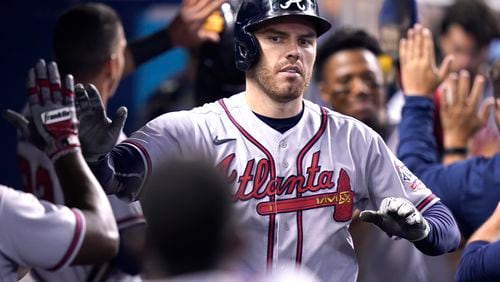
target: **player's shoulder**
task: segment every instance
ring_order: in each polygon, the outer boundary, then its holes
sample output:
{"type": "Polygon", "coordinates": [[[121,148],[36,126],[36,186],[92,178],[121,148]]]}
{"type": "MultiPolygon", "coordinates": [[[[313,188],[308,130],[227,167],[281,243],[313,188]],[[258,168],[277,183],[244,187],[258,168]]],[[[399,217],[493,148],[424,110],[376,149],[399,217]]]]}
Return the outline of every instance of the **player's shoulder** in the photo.
{"type": "Polygon", "coordinates": [[[322,106],[312,102],[304,99],[304,105],[306,110],[314,115],[320,116],[325,114],[329,122],[333,122],[342,125],[347,125],[361,128],[366,129],[371,129],[360,121],[350,116],[345,115],[328,108],[329,107],[322,106]]]}
{"type": "Polygon", "coordinates": [[[370,139],[378,135],[374,130],[362,122],[350,116],[345,115],[323,106],[317,104],[307,100],[304,100],[304,105],[306,112],[311,115],[315,115],[320,118],[322,115],[326,115],[328,126],[336,132],[341,131],[347,134],[351,137],[358,135],[364,136],[366,138],[370,139]]]}
{"type": "Polygon", "coordinates": [[[241,92],[233,95],[227,98],[225,98],[209,103],[205,104],[202,106],[193,109],[192,112],[193,114],[204,115],[210,114],[219,116],[224,114],[227,110],[231,112],[245,106],[245,92],[241,92]]]}

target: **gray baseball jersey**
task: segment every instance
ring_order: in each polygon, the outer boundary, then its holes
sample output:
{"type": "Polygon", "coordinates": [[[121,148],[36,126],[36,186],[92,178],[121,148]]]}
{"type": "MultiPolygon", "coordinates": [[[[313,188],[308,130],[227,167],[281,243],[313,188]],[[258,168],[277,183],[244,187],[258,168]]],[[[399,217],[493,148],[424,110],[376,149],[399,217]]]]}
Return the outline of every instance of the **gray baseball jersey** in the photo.
{"type": "MultiPolygon", "coordinates": [[[[34,194],[37,198],[42,199],[58,204],[64,204],[64,197],[52,162],[45,153],[39,150],[29,142],[20,141],[17,148],[24,180],[24,190],[34,194]]],[[[101,265],[75,266],[62,268],[57,271],[48,271],[42,268],[35,268],[31,271],[35,279],[43,281],[83,281],[104,279],[125,281],[123,279],[133,279],[118,270],[110,269],[108,264],[99,264],[101,265]]],[[[127,228],[139,224],[144,224],[144,219],[139,202],[128,203],[119,199],[113,195],[108,195],[109,200],[120,231],[121,232],[127,228]]]]}
{"type": "Polygon", "coordinates": [[[2,228],[0,235],[0,281],[17,281],[17,268],[21,266],[25,267],[29,266],[42,268],[51,271],[56,271],[70,264],[80,249],[85,233],[85,218],[79,209],[70,209],[64,206],[58,206],[46,201],[39,201],[32,194],[19,192],[0,184],[0,221],[2,228]]]}
{"type": "Polygon", "coordinates": [[[347,228],[351,220],[353,209],[377,208],[383,199],[390,196],[407,198],[422,212],[439,200],[392,154],[378,134],[357,120],[321,107],[308,101],[304,101],[304,113],[297,125],[282,134],[261,121],[251,110],[245,101],[245,92],[230,97],[189,111],[168,113],[150,122],[121,144],[135,148],[140,153],[149,174],[165,159],[177,156],[194,156],[207,158],[220,168],[233,185],[232,193],[238,220],[246,236],[246,247],[243,264],[256,271],[272,269],[284,261],[293,260],[299,265],[304,264],[324,281],[355,281],[358,272],[351,238],[347,228]]]}

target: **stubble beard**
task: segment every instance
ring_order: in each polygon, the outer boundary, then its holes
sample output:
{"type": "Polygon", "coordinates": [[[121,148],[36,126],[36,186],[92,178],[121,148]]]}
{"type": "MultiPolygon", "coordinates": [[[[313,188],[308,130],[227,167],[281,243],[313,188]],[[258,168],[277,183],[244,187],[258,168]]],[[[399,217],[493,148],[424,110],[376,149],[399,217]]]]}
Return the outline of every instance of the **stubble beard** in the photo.
{"type": "Polygon", "coordinates": [[[252,68],[249,72],[251,78],[255,81],[259,88],[261,88],[267,96],[274,100],[282,103],[292,101],[302,96],[304,92],[306,87],[308,87],[311,78],[311,74],[304,71],[302,81],[299,83],[293,81],[298,78],[287,78],[289,83],[282,83],[285,85],[281,85],[277,80],[276,73],[277,75],[278,71],[262,65],[261,61],[259,63],[252,68]]]}

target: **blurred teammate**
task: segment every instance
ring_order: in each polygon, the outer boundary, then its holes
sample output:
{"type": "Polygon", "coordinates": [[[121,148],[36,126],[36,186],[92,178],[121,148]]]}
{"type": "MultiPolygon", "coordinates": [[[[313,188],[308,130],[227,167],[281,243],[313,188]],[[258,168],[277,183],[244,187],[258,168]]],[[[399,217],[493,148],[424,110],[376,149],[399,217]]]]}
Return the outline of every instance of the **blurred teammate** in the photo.
{"type": "MultiPolygon", "coordinates": [[[[189,46],[199,44],[206,39],[219,40],[216,33],[199,30],[207,16],[222,3],[222,1],[198,0],[196,1],[185,1],[181,4],[178,14],[169,26],[149,36],[127,44],[120,18],[113,9],[103,4],[87,3],[71,8],[58,18],[54,31],[54,56],[60,67],[62,74],[73,74],[77,83],[92,83],[99,91],[105,108],[109,99],[113,96],[121,78],[149,59],[175,46],[189,46]]],[[[141,269],[141,259],[144,247],[144,221],[139,203],[126,203],[113,196],[109,197],[120,231],[120,252],[114,260],[98,265],[62,269],[55,272],[37,268],[32,272],[37,280],[63,281],[110,280],[134,279],[131,276],[139,274],[141,269]]],[[[33,193],[39,198],[60,204],[65,201],[51,161],[28,140],[20,140],[18,150],[25,179],[25,190],[33,193]]],[[[109,127],[110,132],[121,134],[120,140],[126,138],[121,131],[126,115],[125,108],[120,108],[117,112],[120,121],[109,127]]],[[[87,91],[98,91],[87,85],[87,91]]],[[[76,91],[82,91],[81,87],[76,91]]]]}
{"type": "MultiPolygon", "coordinates": [[[[495,189],[500,181],[498,172],[500,157],[498,153],[490,158],[475,157],[448,165],[442,165],[439,159],[433,132],[433,110],[432,93],[446,76],[446,67],[443,67],[439,73],[434,64],[433,42],[429,30],[418,26],[410,32],[407,40],[402,41],[400,54],[402,59],[402,81],[407,95],[400,126],[400,144],[398,150],[398,155],[402,161],[432,189],[452,211],[465,238],[469,237],[490,215],[500,200],[500,189],[495,189]]],[[[466,70],[456,74],[452,74],[448,80],[441,98],[442,114],[455,114],[447,119],[455,123],[455,130],[472,133],[484,123],[485,118],[478,117],[476,110],[484,86],[485,80],[483,76],[477,76],[471,88],[469,82],[470,78],[466,70]]],[[[464,148],[455,145],[459,140],[444,138],[444,153],[465,155],[464,148]]],[[[446,122],[442,128],[447,129],[446,122]]]]}
{"type": "Polygon", "coordinates": [[[456,281],[480,282],[491,281],[499,281],[500,277],[500,270],[498,267],[498,262],[500,258],[500,203],[499,203],[490,218],[472,235],[468,241],[456,273],[456,281]]]}
{"type": "Polygon", "coordinates": [[[19,192],[4,186],[0,186],[0,220],[2,227],[0,234],[0,281],[17,281],[17,270],[21,267],[37,267],[54,271],[69,265],[78,265],[103,262],[113,257],[118,249],[118,230],[108,201],[101,187],[89,169],[81,153],[78,135],[78,121],[75,113],[73,78],[69,76],[64,77],[62,88],[56,64],[52,62],[46,67],[45,62],[39,61],[34,69],[29,70],[27,82],[29,104],[28,109],[30,114],[29,121],[18,113],[10,111],[4,115],[7,119],[36,142],[38,148],[47,154],[53,164],[65,198],[64,206],[38,200],[30,194],[19,192]]]}
{"type": "MultiPolygon", "coordinates": [[[[378,56],[382,55],[382,51],[376,39],[361,30],[338,28],[332,35],[324,41],[318,51],[315,73],[322,101],[336,111],[360,120],[381,135],[392,152],[396,151],[398,138],[397,126],[388,122],[385,108],[386,96],[382,71],[378,61],[378,56]]],[[[350,224],[350,231],[353,237],[357,259],[360,265],[360,276],[357,281],[429,281],[423,255],[409,242],[405,240],[392,240],[384,233],[374,226],[358,220],[350,224]],[[381,254],[386,253],[384,261],[374,254],[381,254]],[[392,267],[392,271],[387,271],[388,267],[392,267]]]]}
{"type": "MultiPolygon", "coordinates": [[[[239,10],[235,30],[236,65],[246,76],[246,91],[190,111],[168,113],[152,121],[116,147],[114,138],[103,139],[107,142],[87,142],[84,147],[88,158],[95,160],[91,164],[107,191],[129,199],[138,197],[141,188],[150,173],[156,172],[160,163],[175,156],[203,156],[222,171],[232,185],[231,191],[238,220],[238,228],[247,234],[243,256],[243,266],[255,271],[274,270],[281,262],[292,260],[299,266],[303,264],[325,281],[356,281],[357,265],[347,227],[351,221],[353,208],[363,210],[360,218],[376,224],[389,234],[410,240],[424,253],[435,255],[451,251],[458,245],[459,235],[454,220],[449,212],[430,191],[397,160],[376,133],[355,119],[330,111],[303,99],[304,91],[310,80],[316,53],[316,39],[330,28],[330,24],[318,16],[316,2],[312,0],[281,0],[273,3],[263,0],[245,0],[239,10]]],[[[100,128],[106,123],[93,118],[100,111],[100,104],[80,110],[82,128],[89,128],[88,134],[100,139],[107,133],[100,128]]],[[[89,93],[88,97],[82,95],[79,102],[93,101],[95,94],[89,93]]]]}

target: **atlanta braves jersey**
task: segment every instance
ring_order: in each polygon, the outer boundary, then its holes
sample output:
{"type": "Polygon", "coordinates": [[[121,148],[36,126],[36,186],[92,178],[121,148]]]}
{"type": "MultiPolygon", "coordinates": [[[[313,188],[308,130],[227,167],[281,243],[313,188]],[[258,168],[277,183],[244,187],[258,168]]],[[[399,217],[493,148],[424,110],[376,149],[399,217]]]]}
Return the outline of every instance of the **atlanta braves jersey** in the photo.
{"type": "Polygon", "coordinates": [[[85,233],[85,219],[82,213],[77,209],[72,209],[62,206],[58,206],[45,201],[39,201],[32,194],[16,191],[0,184],[0,223],[2,227],[0,233],[0,281],[17,281],[17,267],[22,266],[32,266],[54,271],[66,266],[71,263],[81,247],[85,233]]]}
{"type": "MultiPolygon", "coordinates": [[[[52,162],[46,154],[28,142],[20,141],[17,148],[21,168],[23,175],[24,191],[32,193],[39,199],[43,199],[58,204],[64,204],[64,196],[52,162]]],[[[100,265],[86,266],[76,266],[63,268],[57,271],[48,271],[42,268],[33,268],[32,273],[35,279],[43,281],[87,281],[90,277],[93,281],[105,278],[117,281],[116,277],[120,277],[121,281],[126,278],[130,278],[122,272],[110,270],[107,264],[100,265]]],[[[119,199],[113,195],[108,196],[120,233],[129,227],[138,224],[144,224],[144,220],[141,207],[138,202],[129,203],[119,199]]],[[[31,230],[30,228],[25,230],[31,230]]]]}
{"type": "MultiPolygon", "coordinates": [[[[298,124],[282,134],[267,125],[254,114],[245,102],[245,92],[228,98],[188,111],[168,113],[152,121],[116,147],[111,154],[110,162],[115,164],[116,173],[122,175],[121,169],[131,156],[124,157],[116,150],[127,150],[140,157],[145,176],[151,173],[166,159],[178,156],[206,158],[218,166],[233,185],[232,194],[238,219],[247,241],[243,264],[256,271],[275,268],[279,263],[293,260],[300,264],[304,264],[324,281],[356,281],[357,267],[351,238],[347,228],[351,220],[353,208],[363,210],[367,208],[376,209],[384,198],[391,196],[409,199],[421,212],[439,200],[388,149],[378,134],[357,120],[321,107],[308,101],[304,101],[304,113],[298,124]]],[[[131,185],[138,185],[138,180],[128,180],[121,177],[106,177],[98,176],[106,189],[118,191],[132,191],[131,185]]]]}

